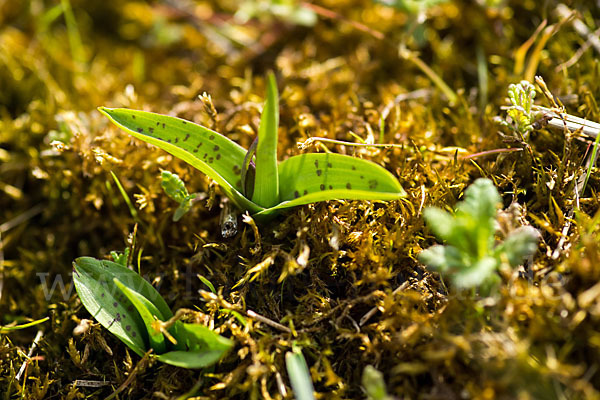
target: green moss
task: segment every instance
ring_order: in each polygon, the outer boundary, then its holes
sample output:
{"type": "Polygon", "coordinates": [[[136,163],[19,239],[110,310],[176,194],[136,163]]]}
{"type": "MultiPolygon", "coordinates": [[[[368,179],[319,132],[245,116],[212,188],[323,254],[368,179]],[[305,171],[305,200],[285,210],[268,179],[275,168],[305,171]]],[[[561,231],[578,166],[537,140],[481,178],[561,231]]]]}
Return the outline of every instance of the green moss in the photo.
{"type": "MultiPolygon", "coordinates": [[[[0,326],[50,316],[50,320],[36,327],[0,334],[0,398],[105,398],[122,386],[119,398],[174,398],[185,394],[210,398],[280,398],[278,379],[291,391],[284,358],[295,342],[307,361],[316,391],[326,398],[362,398],[361,377],[367,364],[382,372],[388,395],[400,397],[592,398],[600,396],[598,361],[598,281],[600,277],[598,203],[599,180],[594,169],[575,213],[574,192],[588,143],[563,132],[545,129],[529,132],[527,146],[501,137],[494,117],[502,116],[508,86],[525,78],[515,65],[520,49],[545,17],[550,25],[560,22],[554,11],[560,2],[510,1],[489,8],[472,1],[445,2],[431,8],[416,31],[411,17],[377,2],[352,0],[327,4],[338,17],[317,8],[318,21],[311,28],[267,17],[239,27],[230,17],[236,11],[234,2],[203,5],[191,10],[135,2],[69,1],[81,42],[72,50],[73,24],[68,28],[62,10],[44,2],[6,2],[0,8],[0,225],[2,243],[0,263],[0,326]],[[159,150],[130,139],[96,112],[98,106],[135,108],[172,115],[213,128],[248,149],[256,135],[267,70],[277,70],[280,92],[279,161],[304,152],[295,145],[313,136],[350,141],[372,141],[402,145],[394,148],[362,148],[320,143],[310,150],[351,154],[375,162],[398,178],[408,198],[390,202],[332,201],[299,207],[262,226],[240,221],[236,237],[222,239],[218,205],[223,194],[205,176],[159,150]],[[189,322],[208,324],[235,341],[235,349],[210,370],[190,371],[142,359],[92,320],[71,288],[71,261],[80,256],[104,257],[130,246],[133,266],[155,286],[173,310],[189,308],[189,322]],[[449,210],[462,200],[465,189],[479,177],[489,177],[499,190],[506,213],[498,217],[501,239],[525,222],[542,231],[540,251],[524,267],[500,273],[497,295],[491,299],[457,291],[416,261],[419,253],[436,242],[422,220],[427,205],[449,210]],[[173,171],[201,198],[176,224],[171,221],[176,205],[161,189],[160,170],[173,171]],[[137,210],[138,227],[113,180],[109,171],[115,172],[137,210]],[[458,96],[451,106],[448,101],[426,65],[458,96]],[[488,73],[487,102],[479,98],[481,73],[488,73]],[[249,309],[288,328],[274,327],[246,314],[249,309]],[[44,333],[30,359],[25,358],[38,329],[44,333]],[[205,91],[216,101],[210,110],[196,97],[205,91]],[[197,292],[206,288],[198,273],[213,284],[216,293],[197,292]],[[399,44],[414,52],[407,60],[398,56],[399,44]],[[19,380],[14,379],[25,361],[27,366],[19,380]],[[523,211],[508,206],[517,201],[523,211]]],[[[597,53],[590,47],[572,66],[556,67],[568,61],[587,40],[566,22],[537,54],[534,44],[525,55],[522,71],[535,70],[572,114],[600,122],[597,53]]],[[[595,11],[588,0],[570,2],[593,33],[595,11]]],[[[538,91],[537,102],[549,105],[538,91]]]]}

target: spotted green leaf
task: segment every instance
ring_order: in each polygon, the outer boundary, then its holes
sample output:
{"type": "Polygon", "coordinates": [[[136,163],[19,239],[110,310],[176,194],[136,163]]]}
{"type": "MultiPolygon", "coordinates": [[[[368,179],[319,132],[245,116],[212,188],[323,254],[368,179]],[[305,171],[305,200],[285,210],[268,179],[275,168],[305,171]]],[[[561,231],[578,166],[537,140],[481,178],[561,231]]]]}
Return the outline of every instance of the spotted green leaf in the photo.
{"type": "Polygon", "coordinates": [[[135,352],[139,355],[143,355],[148,346],[147,332],[142,319],[134,306],[114,283],[113,279],[117,278],[129,286],[136,282],[137,284],[136,290],[149,291],[144,285],[149,284],[134,272],[116,263],[103,260],[98,260],[88,257],[81,257],[74,261],[73,278],[76,290],[83,305],[94,318],[103,326],[116,336],[135,352]]]}
{"type": "Polygon", "coordinates": [[[157,332],[151,327],[156,318],[162,321],[166,320],[169,318],[162,315],[152,302],[137,292],[130,289],[122,283],[116,278],[112,280],[134,306],[139,314],[145,326],[148,336],[150,347],[155,350],[156,353],[161,354],[166,350],[165,338],[161,332],[157,332]]]}
{"type": "Polygon", "coordinates": [[[139,355],[141,355],[152,348],[160,361],[173,365],[189,368],[201,368],[216,362],[234,345],[232,341],[199,324],[189,324],[176,321],[168,331],[177,341],[176,345],[166,340],[163,334],[152,329],[152,323],[156,320],[166,321],[172,318],[173,314],[162,297],[149,283],[136,273],[121,265],[110,261],[98,260],[88,257],[82,257],[75,260],[73,277],[76,289],[83,305],[97,321],[139,355]]]}
{"type": "Polygon", "coordinates": [[[112,108],[100,107],[99,111],[105,115],[115,124],[137,138],[154,145],[166,151],[196,168],[210,177],[220,185],[224,193],[234,201],[238,207],[255,212],[259,211],[263,208],[244,197],[241,192],[242,185],[241,178],[241,167],[243,163],[246,150],[226,137],[212,130],[179,118],[142,111],[119,108],[112,108]]]}
{"type": "Polygon", "coordinates": [[[281,207],[289,207],[332,199],[377,200],[395,200],[405,196],[405,192],[391,173],[382,167],[372,162],[349,156],[332,153],[314,153],[298,155],[284,161],[279,165],[281,207]]]}

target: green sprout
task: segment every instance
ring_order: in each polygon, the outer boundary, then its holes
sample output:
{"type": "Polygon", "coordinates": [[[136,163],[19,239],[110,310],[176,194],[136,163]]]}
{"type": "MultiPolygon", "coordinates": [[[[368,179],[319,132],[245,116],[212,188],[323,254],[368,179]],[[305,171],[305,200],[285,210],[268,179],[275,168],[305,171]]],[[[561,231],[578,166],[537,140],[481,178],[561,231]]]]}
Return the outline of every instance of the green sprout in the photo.
{"type": "Polygon", "coordinates": [[[532,255],[536,251],[539,234],[537,230],[529,226],[524,226],[516,229],[506,237],[503,242],[496,244],[495,235],[497,229],[496,215],[501,199],[497,190],[489,179],[479,178],[466,190],[464,201],[460,202],[454,215],[437,208],[427,208],[424,213],[424,217],[429,227],[438,238],[445,241],[447,245],[435,245],[421,252],[418,257],[422,263],[444,275],[449,276],[454,286],[461,289],[481,287],[482,293],[488,292],[500,282],[500,277],[497,272],[501,266],[508,265],[514,268],[522,263],[523,259],[532,255]]]}
{"type": "Polygon", "coordinates": [[[130,250],[127,246],[123,252],[113,251],[110,252],[110,255],[114,262],[125,267],[127,267],[127,263],[129,259],[130,251],[130,250]]]}
{"type": "Polygon", "coordinates": [[[136,273],[120,264],[106,260],[99,260],[89,257],[79,257],[73,264],[73,278],[76,290],[84,306],[96,320],[140,356],[151,350],[159,361],[172,365],[187,368],[202,368],[213,364],[223,357],[233,345],[232,341],[219,335],[205,326],[198,324],[185,323],[178,320],[180,314],[174,315],[164,300],[153,286],[136,273]]]}
{"type": "Polygon", "coordinates": [[[498,118],[497,122],[518,134],[520,139],[524,141],[529,133],[534,129],[534,123],[536,122],[537,114],[534,109],[534,101],[536,94],[535,86],[528,81],[524,80],[519,83],[509,85],[508,92],[509,106],[505,107],[509,118],[505,120],[498,118]]]}
{"type": "Polygon", "coordinates": [[[160,148],[188,163],[213,179],[238,208],[248,211],[257,218],[269,218],[288,208],[320,201],[337,199],[360,200],[397,200],[406,194],[395,177],[387,170],[372,162],[345,155],[330,153],[313,153],[294,156],[277,163],[278,123],[279,118],[277,85],[273,74],[268,74],[267,97],[262,114],[257,139],[248,151],[223,135],[207,128],[179,118],[129,109],[100,107],[99,110],[118,126],[137,138],[160,148]]]}
{"type": "Polygon", "coordinates": [[[174,174],[169,171],[163,170],[161,173],[161,186],[167,195],[172,199],[179,203],[179,206],[176,210],[173,217],[173,221],[177,221],[191,209],[192,203],[196,197],[195,193],[191,194],[190,195],[184,183],[178,175],[174,174]]]}
{"type": "Polygon", "coordinates": [[[305,359],[300,348],[294,345],[291,351],[287,352],[285,357],[286,367],[290,380],[294,394],[296,399],[301,400],[314,400],[314,389],[311,378],[310,372],[305,359]]]}

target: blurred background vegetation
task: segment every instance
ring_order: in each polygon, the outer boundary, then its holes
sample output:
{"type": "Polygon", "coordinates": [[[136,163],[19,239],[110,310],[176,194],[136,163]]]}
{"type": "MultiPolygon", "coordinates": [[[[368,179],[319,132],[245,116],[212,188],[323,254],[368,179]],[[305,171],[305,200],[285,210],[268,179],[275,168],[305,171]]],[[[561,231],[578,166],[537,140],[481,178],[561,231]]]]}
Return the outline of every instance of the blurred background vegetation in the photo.
{"type": "Polygon", "coordinates": [[[502,116],[508,85],[539,74],[572,114],[599,122],[600,74],[598,40],[600,5],[594,0],[566,1],[366,1],[228,1],[0,0],[0,326],[49,316],[51,320],[36,327],[44,333],[31,357],[26,357],[37,328],[0,334],[0,399],[105,398],[123,384],[122,398],[175,398],[186,394],[211,398],[280,398],[292,396],[283,356],[295,341],[302,347],[320,398],[363,398],[360,377],[367,364],[382,370],[389,394],[401,398],[600,398],[600,262],[597,194],[600,182],[594,172],[576,207],[573,184],[581,176],[587,143],[551,130],[532,132],[526,151],[464,158],[484,151],[520,145],[503,141],[493,117],[502,116]],[[335,201],[298,208],[256,232],[246,223],[234,239],[220,238],[218,190],[208,179],[177,160],[120,132],[95,110],[99,106],[135,108],[178,116],[213,128],[248,148],[259,122],[267,70],[276,72],[281,95],[280,159],[301,152],[295,144],[312,136],[402,144],[404,148],[357,150],[339,145],[330,149],[377,161],[395,174],[409,194],[407,202],[380,203],[335,201]],[[237,341],[235,351],[210,371],[193,371],[157,364],[135,366],[140,360],[100,326],[81,322],[90,318],[71,287],[71,261],[82,254],[101,258],[128,246],[137,222],[135,258],[140,254],[142,271],[174,308],[196,308],[198,319],[237,341]],[[504,276],[498,295],[482,299],[450,289],[415,260],[418,252],[436,242],[423,223],[422,210],[425,205],[452,208],[468,185],[481,175],[494,179],[506,206],[516,201],[526,208],[522,217],[543,233],[539,252],[526,268],[504,276]],[[176,206],[160,189],[160,169],[177,172],[192,191],[207,195],[177,224],[170,219],[176,206]],[[292,327],[292,335],[250,319],[247,326],[218,311],[224,301],[292,327]],[[197,291],[206,288],[196,276],[202,274],[220,289],[218,300],[203,298],[197,291]],[[115,172],[138,211],[131,213],[109,173],[115,172]],[[211,116],[197,96],[205,92],[211,95],[218,115],[211,116]],[[77,381],[109,381],[108,386],[90,387],[77,381]],[[359,321],[375,306],[378,311],[362,325],[359,321]]]}

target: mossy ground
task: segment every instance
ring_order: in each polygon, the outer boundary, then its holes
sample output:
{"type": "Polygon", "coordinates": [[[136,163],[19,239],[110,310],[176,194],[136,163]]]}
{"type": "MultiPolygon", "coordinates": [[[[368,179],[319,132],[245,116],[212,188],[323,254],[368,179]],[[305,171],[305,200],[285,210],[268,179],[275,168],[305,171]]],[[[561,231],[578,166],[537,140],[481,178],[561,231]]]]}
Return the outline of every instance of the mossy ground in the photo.
{"type": "MultiPolygon", "coordinates": [[[[568,20],[561,25],[556,1],[507,1],[486,7],[475,1],[457,0],[433,7],[420,25],[416,17],[370,1],[325,1],[315,26],[303,27],[265,14],[243,25],[231,18],[238,2],[156,2],[77,0],[58,2],[35,0],[0,2],[0,228],[4,261],[0,265],[0,325],[48,316],[51,320],[37,327],[44,333],[30,361],[26,356],[37,328],[0,335],[0,399],[105,398],[123,385],[119,398],[176,398],[185,394],[207,398],[281,398],[280,381],[290,390],[283,357],[294,341],[302,347],[319,398],[363,398],[360,381],[364,367],[371,364],[383,372],[389,393],[400,398],[600,398],[600,228],[597,221],[599,180],[594,168],[586,190],[575,203],[574,183],[586,172],[582,165],[588,144],[557,131],[539,130],[529,136],[530,151],[463,157],[488,150],[521,146],[504,142],[492,118],[503,115],[507,86],[533,73],[540,75],[572,114],[599,121],[600,70],[597,51],[589,47],[573,64],[560,67],[587,43],[568,20]],[[280,159],[301,152],[295,143],[317,136],[353,141],[357,137],[405,146],[389,149],[328,148],[377,162],[396,175],[409,195],[403,202],[328,202],[297,208],[257,230],[243,222],[235,238],[224,240],[219,233],[219,190],[207,178],[180,161],[119,131],[96,111],[96,106],[120,106],[171,114],[210,126],[248,148],[257,129],[268,69],[276,71],[281,97],[280,159]],[[137,221],[135,258],[142,249],[141,270],[174,308],[196,308],[196,318],[236,341],[235,350],[209,371],[186,370],[156,363],[137,366],[140,359],[96,322],[81,336],[72,332],[82,319],[90,319],[71,286],[71,261],[78,256],[106,257],[112,249],[123,251],[137,221]],[[506,207],[515,201],[526,207],[525,219],[543,233],[539,251],[527,267],[506,275],[495,297],[481,299],[474,293],[458,293],[417,262],[417,253],[436,242],[422,219],[423,206],[453,207],[471,182],[482,176],[491,178],[500,190],[506,207]],[[160,169],[178,172],[191,191],[208,193],[178,224],[170,221],[176,205],[160,189],[160,169]],[[400,45],[414,51],[458,96],[453,104],[415,62],[399,57],[400,45]],[[250,318],[244,328],[234,316],[218,312],[224,301],[242,312],[250,310],[292,328],[291,334],[250,318]],[[519,66],[519,50],[545,18],[557,30],[537,52],[538,38],[519,66]],[[113,170],[136,205],[137,217],[133,218],[109,173],[113,170]],[[219,289],[218,299],[202,298],[200,273],[219,289]],[[218,115],[212,119],[196,96],[205,91],[212,96],[218,115]],[[108,381],[112,384],[98,388],[77,386],[75,380],[108,381]],[[361,326],[359,321],[375,306],[378,311],[361,326]],[[18,381],[14,377],[25,361],[28,366],[18,381]],[[396,96],[409,93],[406,99],[393,103],[396,96]],[[385,118],[385,133],[380,132],[382,114],[385,118]]],[[[600,11],[594,1],[566,1],[592,32],[598,27],[600,11]]]]}

